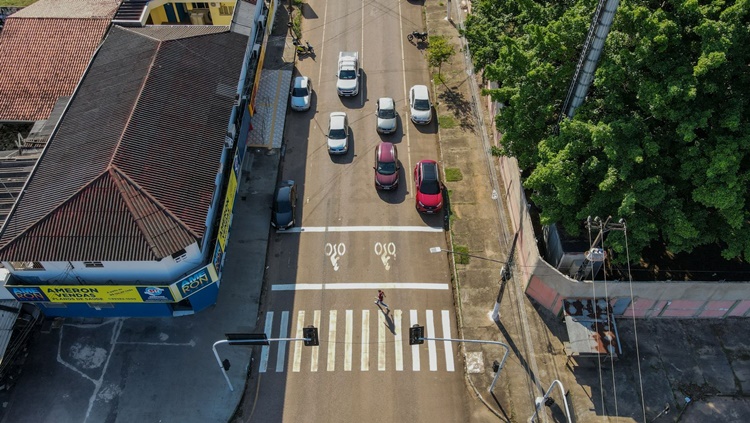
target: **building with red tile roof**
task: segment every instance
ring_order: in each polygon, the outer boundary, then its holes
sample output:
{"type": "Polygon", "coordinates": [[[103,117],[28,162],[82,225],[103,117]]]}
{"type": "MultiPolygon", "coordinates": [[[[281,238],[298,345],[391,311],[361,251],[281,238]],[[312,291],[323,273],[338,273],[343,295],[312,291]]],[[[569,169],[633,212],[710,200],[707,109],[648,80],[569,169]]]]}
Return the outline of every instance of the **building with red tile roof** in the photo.
{"type": "MultiPolygon", "coordinates": [[[[113,26],[92,61],[0,233],[0,260],[12,273],[13,281],[5,286],[19,299],[34,296],[42,304],[71,298],[65,312],[74,312],[75,305],[86,311],[87,304],[75,302],[75,295],[100,295],[90,303],[117,302],[109,311],[110,315],[170,315],[181,295],[169,287],[199,272],[197,284],[215,277],[210,257],[215,253],[216,219],[221,218],[225,170],[232,169],[231,149],[225,144],[249,37],[231,32],[228,27],[190,26],[128,28],[113,26]]],[[[63,311],[51,308],[44,311],[49,316],[63,311]]]]}
{"type": "Polygon", "coordinates": [[[82,76],[107,30],[119,4],[117,0],[40,0],[8,17],[0,35],[0,87],[0,122],[33,122],[47,119],[59,97],[71,95],[82,76]]]}

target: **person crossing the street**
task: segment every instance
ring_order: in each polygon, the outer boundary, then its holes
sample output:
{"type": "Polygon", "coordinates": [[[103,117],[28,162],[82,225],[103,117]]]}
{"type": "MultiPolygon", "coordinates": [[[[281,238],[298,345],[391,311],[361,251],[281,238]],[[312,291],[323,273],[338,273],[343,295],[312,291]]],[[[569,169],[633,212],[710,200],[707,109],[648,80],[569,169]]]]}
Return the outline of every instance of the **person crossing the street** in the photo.
{"type": "Polygon", "coordinates": [[[387,312],[390,312],[389,306],[384,302],[385,295],[383,291],[382,290],[378,290],[377,299],[374,303],[379,306],[383,306],[386,308],[387,312]]]}

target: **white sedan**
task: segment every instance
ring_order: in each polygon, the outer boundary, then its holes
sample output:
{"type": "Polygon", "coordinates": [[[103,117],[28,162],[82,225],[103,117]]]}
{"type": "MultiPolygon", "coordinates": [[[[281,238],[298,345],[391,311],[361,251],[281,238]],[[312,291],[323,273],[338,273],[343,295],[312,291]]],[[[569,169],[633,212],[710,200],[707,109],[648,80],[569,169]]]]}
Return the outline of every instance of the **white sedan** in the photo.
{"type": "Polygon", "coordinates": [[[377,100],[377,107],[376,111],[377,123],[376,129],[378,133],[387,134],[395,132],[397,125],[397,120],[394,99],[385,97],[377,100]]]}
{"type": "Polygon", "coordinates": [[[310,109],[311,104],[312,86],[310,78],[305,76],[299,76],[295,78],[293,87],[291,91],[291,109],[297,111],[306,111],[310,109]]]}

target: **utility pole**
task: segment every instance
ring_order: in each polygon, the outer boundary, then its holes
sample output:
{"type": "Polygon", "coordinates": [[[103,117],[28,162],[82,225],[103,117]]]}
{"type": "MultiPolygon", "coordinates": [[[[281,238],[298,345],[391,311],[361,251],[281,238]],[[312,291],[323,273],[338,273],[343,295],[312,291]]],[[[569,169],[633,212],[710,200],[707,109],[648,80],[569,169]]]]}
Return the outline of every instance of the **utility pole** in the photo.
{"type": "Polygon", "coordinates": [[[619,230],[624,231],[627,229],[625,220],[621,219],[616,223],[610,222],[612,218],[610,215],[603,223],[599,217],[592,218],[589,216],[586,221],[586,226],[589,231],[594,230],[598,230],[598,234],[592,243],[589,250],[585,254],[584,259],[576,273],[575,279],[581,281],[588,273],[593,281],[594,276],[594,263],[599,262],[604,262],[606,258],[606,254],[602,248],[598,247],[603,240],[605,233],[611,230],[619,230]]]}

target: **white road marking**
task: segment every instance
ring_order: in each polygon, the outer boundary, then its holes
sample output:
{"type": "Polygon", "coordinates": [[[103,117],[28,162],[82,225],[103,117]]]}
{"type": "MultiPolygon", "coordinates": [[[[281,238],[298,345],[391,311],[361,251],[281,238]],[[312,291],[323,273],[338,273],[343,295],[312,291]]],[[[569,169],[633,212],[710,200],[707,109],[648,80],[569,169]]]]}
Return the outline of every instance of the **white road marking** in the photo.
{"type": "MultiPolygon", "coordinates": [[[[270,346],[265,344],[262,348],[259,369],[260,373],[266,372],[267,368],[270,346]]],[[[273,320],[274,312],[269,310],[266,314],[266,319],[264,328],[264,332],[267,338],[271,338],[271,332],[273,320]]]]}
{"type": "MultiPolygon", "coordinates": [[[[452,341],[444,341],[445,352],[446,362],[446,370],[450,372],[455,371],[452,345],[452,341]]],[[[450,339],[452,338],[451,334],[449,314],[448,310],[442,310],[442,318],[443,334],[443,338],[450,339]]]]}
{"type": "Polygon", "coordinates": [[[274,284],[271,288],[272,291],[292,291],[315,290],[345,290],[364,289],[368,290],[377,289],[405,289],[428,290],[447,290],[450,288],[448,284],[440,283],[411,283],[407,282],[399,283],[384,283],[378,282],[370,283],[365,282],[361,283],[342,283],[308,284],[304,283],[290,284],[274,284]]]}
{"type": "MultiPolygon", "coordinates": [[[[429,363],[429,367],[430,371],[437,371],[437,361],[436,344],[434,340],[428,340],[429,363]]],[[[435,332],[433,314],[433,310],[426,310],[426,338],[435,338],[435,332]]]]}
{"type": "MultiPolygon", "coordinates": [[[[311,352],[311,372],[317,372],[318,370],[319,352],[320,346],[313,346],[311,352]]],[[[315,310],[313,318],[313,324],[316,328],[320,328],[321,314],[321,310],[315,310]]]]}
{"type": "MultiPolygon", "coordinates": [[[[287,341],[279,341],[278,344],[277,359],[276,368],[276,372],[280,372],[284,371],[285,357],[287,341]]],[[[288,338],[288,329],[289,311],[283,311],[281,317],[280,329],[279,336],[281,338],[288,338]]]]}
{"type": "MultiPolygon", "coordinates": [[[[292,370],[294,372],[299,372],[300,370],[302,351],[303,342],[294,342],[294,352],[292,370]]],[[[305,311],[301,309],[298,313],[297,321],[296,332],[295,338],[303,338],[303,331],[305,315],[305,311]]]]}
{"type": "Polygon", "coordinates": [[[393,315],[394,316],[395,340],[394,344],[395,346],[395,357],[396,371],[403,371],[403,357],[402,334],[401,328],[402,314],[402,310],[394,310],[393,315]]]}
{"type": "Polygon", "coordinates": [[[327,367],[327,371],[335,371],[335,358],[336,336],[336,326],[337,310],[329,310],[329,329],[328,334],[329,338],[328,343],[327,367]]]}
{"type": "Polygon", "coordinates": [[[344,368],[345,371],[351,371],[352,367],[352,344],[353,334],[352,336],[353,328],[353,310],[346,310],[346,322],[345,345],[344,368]]]}
{"type": "Polygon", "coordinates": [[[369,371],[369,322],[370,310],[362,310],[362,317],[361,356],[361,371],[369,371]]]}
{"type": "Polygon", "coordinates": [[[384,313],[380,312],[378,314],[378,371],[386,371],[386,339],[385,330],[386,324],[385,317],[384,313]]]}
{"type": "MultiPolygon", "coordinates": [[[[412,345],[412,371],[420,371],[420,362],[419,349],[419,345],[412,345]]],[[[418,323],[418,319],[417,310],[410,310],[410,327],[411,327],[418,323]]]]}
{"type": "Polygon", "coordinates": [[[431,232],[443,232],[443,227],[416,226],[354,226],[324,227],[305,226],[303,227],[296,227],[290,228],[284,231],[277,232],[277,234],[294,233],[300,233],[309,232],[313,233],[330,232],[431,232]]]}

